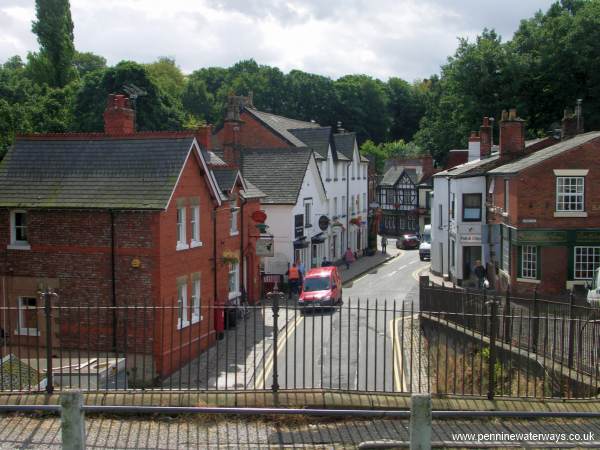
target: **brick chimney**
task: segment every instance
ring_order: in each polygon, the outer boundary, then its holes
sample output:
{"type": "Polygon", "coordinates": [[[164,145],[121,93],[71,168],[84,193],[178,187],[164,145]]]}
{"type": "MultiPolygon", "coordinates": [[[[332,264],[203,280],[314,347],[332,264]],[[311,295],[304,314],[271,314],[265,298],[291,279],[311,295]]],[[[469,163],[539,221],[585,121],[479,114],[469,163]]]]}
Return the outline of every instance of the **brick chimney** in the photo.
{"type": "Polygon", "coordinates": [[[500,140],[499,144],[500,156],[502,158],[509,158],[524,154],[525,148],[525,137],[524,120],[518,117],[516,109],[510,109],[509,111],[503,110],[499,128],[500,128],[500,140]]]}
{"type": "Polygon", "coordinates": [[[472,161],[480,159],[480,137],[478,132],[472,130],[468,143],[468,161],[472,161]]]}
{"type": "Polygon", "coordinates": [[[207,150],[211,149],[212,145],[212,134],[213,130],[211,125],[206,125],[198,128],[194,131],[194,135],[199,145],[203,150],[207,150]]]}
{"type": "Polygon", "coordinates": [[[561,138],[562,140],[571,138],[572,137],[583,132],[583,117],[582,113],[581,100],[579,99],[576,106],[574,114],[570,108],[566,108],[561,122],[561,138]]]}
{"type": "Polygon", "coordinates": [[[488,117],[484,117],[479,133],[480,137],[480,159],[486,158],[491,155],[492,141],[492,128],[488,117]]]}
{"type": "Polygon", "coordinates": [[[223,158],[227,164],[235,167],[239,167],[241,146],[240,143],[240,131],[243,121],[239,120],[225,120],[223,127],[223,158]]]}
{"type": "Polygon", "coordinates": [[[434,171],[433,164],[433,159],[431,155],[425,155],[420,158],[421,160],[423,174],[423,178],[426,178],[432,175],[434,171]]]}
{"type": "Polygon", "coordinates": [[[135,133],[135,111],[131,108],[129,99],[125,95],[117,94],[109,94],[106,108],[103,115],[104,119],[104,129],[106,134],[111,135],[126,135],[135,133]]]}

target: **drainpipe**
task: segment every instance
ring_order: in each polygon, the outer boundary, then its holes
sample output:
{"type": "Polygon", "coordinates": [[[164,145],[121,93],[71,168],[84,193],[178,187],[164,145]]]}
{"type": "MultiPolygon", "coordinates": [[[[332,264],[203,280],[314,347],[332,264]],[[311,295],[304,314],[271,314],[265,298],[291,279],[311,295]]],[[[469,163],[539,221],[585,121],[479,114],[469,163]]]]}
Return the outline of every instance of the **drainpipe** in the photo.
{"type": "Polygon", "coordinates": [[[112,300],[112,304],[113,310],[112,314],[113,330],[112,343],[113,351],[116,352],[117,348],[117,313],[116,308],[117,304],[116,293],[116,266],[115,243],[115,235],[114,212],[113,210],[109,210],[110,216],[111,238],[111,278],[112,300]]]}
{"type": "Polygon", "coordinates": [[[247,270],[245,266],[244,249],[244,216],[243,212],[244,210],[244,206],[246,203],[246,199],[240,195],[241,202],[240,203],[240,271],[239,275],[240,279],[240,285],[242,288],[242,301],[245,300],[247,301],[247,296],[246,287],[244,283],[244,271],[247,270]]]}
{"type": "MultiPolygon", "coordinates": [[[[449,279],[453,278],[452,277],[451,270],[451,257],[450,252],[451,254],[450,230],[451,208],[451,202],[450,183],[450,179],[451,178],[447,177],[447,193],[448,199],[447,226],[447,249],[448,259],[447,263],[449,279]]],[[[443,279],[443,272],[442,277],[443,279]]]]}
{"type": "MultiPolygon", "coordinates": [[[[213,297],[213,305],[216,306],[217,302],[217,219],[218,205],[216,205],[213,210],[213,297]]],[[[213,309],[213,328],[215,325],[214,320],[215,314],[213,309]]]]}
{"type": "Polygon", "coordinates": [[[350,165],[352,163],[348,163],[346,169],[347,192],[346,199],[346,229],[345,238],[346,236],[345,245],[345,249],[342,250],[342,255],[344,255],[346,250],[349,246],[349,231],[350,233],[349,224],[349,219],[350,211],[348,206],[350,201],[349,196],[349,189],[350,179],[349,175],[350,165]]]}

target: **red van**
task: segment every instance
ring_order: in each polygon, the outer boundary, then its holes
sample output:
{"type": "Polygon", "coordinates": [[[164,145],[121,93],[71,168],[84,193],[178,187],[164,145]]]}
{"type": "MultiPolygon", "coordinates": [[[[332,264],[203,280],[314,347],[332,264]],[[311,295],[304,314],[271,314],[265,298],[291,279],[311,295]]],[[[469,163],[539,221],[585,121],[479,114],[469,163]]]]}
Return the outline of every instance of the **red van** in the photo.
{"type": "Polygon", "coordinates": [[[336,266],[328,266],[326,267],[316,268],[310,269],[304,278],[302,289],[298,302],[300,307],[313,306],[333,306],[341,303],[342,299],[342,281],[336,266]]]}

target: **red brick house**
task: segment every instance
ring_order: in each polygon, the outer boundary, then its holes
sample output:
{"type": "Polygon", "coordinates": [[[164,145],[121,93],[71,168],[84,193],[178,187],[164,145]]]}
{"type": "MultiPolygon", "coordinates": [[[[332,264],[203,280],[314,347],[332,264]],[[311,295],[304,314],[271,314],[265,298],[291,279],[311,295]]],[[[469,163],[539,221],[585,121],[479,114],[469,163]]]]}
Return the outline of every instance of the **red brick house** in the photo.
{"type": "Polygon", "coordinates": [[[38,288],[53,287],[59,294],[53,314],[54,332],[52,338],[55,352],[110,352],[127,357],[128,371],[145,380],[166,376],[197,355],[214,341],[223,324],[216,305],[239,300],[245,287],[251,303],[258,299],[258,260],[254,256],[255,229],[249,215],[259,207],[260,192],[247,186],[238,174],[226,188],[218,173],[228,166],[206,148],[210,140],[210,128],[196,132],[135,132],[135,114],[124,95],[112,95],[105,113],[105,133],[31,135],[19,137],[0,164],[0,230],[0,263],[2,308],[0,325],[12,346],[37,348],[45,342],[46,336],[38,288]]]}
{"type": "Polygon", "coordinates": [[[508,157],[505,164],[487,172],[489,222],[495,224],[498,250],[497,266],[501,290],[509,285],[514,292],[531,292],[535,287],[543,294],[562,294],[591,280],[594,272],[600,265],[600,191],[594,188],[600,183],[600,164],[597,159],[600,149],[600,132],[590,132],[576,135],[566,130],[563,118],[563,140],[555,144],[532,153],[525,151],[523,122],[504,117],[504,121],[519,131],[504,134],[512,139],[504,143],[502,133],[500,147],[508,157]],[[514,157],[531,153],[519,159],[514,157]]]}

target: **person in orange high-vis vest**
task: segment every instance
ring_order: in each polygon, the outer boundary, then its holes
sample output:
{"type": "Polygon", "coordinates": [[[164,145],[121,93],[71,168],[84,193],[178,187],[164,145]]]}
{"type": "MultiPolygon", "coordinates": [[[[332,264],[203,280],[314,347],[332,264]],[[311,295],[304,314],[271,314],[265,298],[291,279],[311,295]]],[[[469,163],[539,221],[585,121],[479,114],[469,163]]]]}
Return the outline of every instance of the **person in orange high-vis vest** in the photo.
{"type": "Polygon", "coordinates": [[[293,292],[297,294],[300,280],[300,272],[298,268],[295,263],[287,270],[286,274],[288,277],[289,286],[290,286],[289,293],[289,297],[291,300],[293,292]]]}

